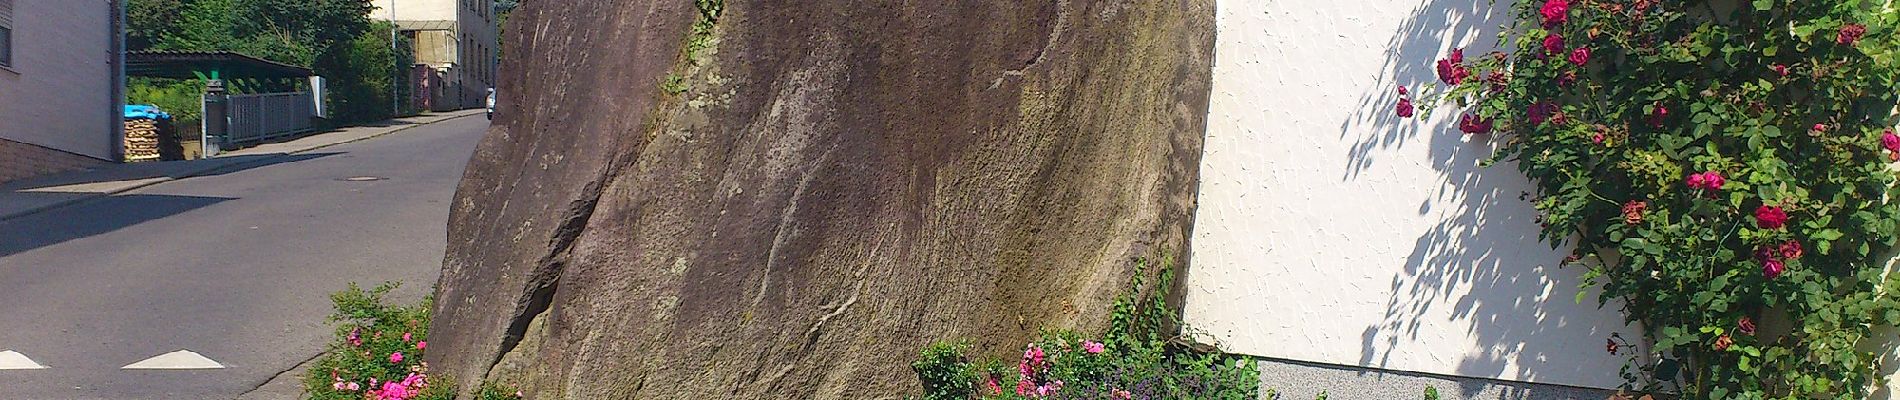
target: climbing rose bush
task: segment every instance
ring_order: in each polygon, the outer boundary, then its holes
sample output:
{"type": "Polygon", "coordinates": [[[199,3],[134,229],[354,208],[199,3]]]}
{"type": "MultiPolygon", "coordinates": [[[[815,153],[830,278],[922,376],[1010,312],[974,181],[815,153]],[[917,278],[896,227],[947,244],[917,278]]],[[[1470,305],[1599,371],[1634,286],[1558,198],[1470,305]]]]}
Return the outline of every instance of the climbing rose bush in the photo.
{"type": "MultiPolygon", "coordinates": [[[[1397,116],[1412,116],[1415,102],[1456,106],[1458,133],[1497,147],[1495,159],[1512,162],[1534,182],[1544,241],[1576,246],[1566,265],[1587,269],[1582,286],[1600,289],[1599,306],[1615,299],[1652,347],[1622,370],[1630,389],[1723,399],[1863,397],[1879,378],[1877,358],[1868,345],[1875,327],[1900,323],[1900,303],[1884,288],[1894,283],[1884,274],[1900,211],[1891,201],[1896,176],[1887,162],[1900,159],[1900,137],[1893,133],[1900,67],[1896,65],[1896,10],[1884,0],[1518,0],[1513,7],[1517,22],[1502,35],[1501,51],[1472,57],[1457,49],[1434,65],[1439,83],[1424,91],[1400,90],[1397,116]]],[[[1617,353],[1620,338],[1612,338],[1607,349],[1617,353]]],[[[1417,107],[1422,118],[1434,107],[1417,107]]]]}

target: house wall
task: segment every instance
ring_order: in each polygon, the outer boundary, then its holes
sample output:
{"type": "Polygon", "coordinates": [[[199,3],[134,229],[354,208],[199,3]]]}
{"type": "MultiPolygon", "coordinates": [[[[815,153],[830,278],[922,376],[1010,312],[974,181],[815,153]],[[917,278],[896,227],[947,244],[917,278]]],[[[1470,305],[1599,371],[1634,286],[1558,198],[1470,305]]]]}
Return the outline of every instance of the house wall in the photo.
{"type": "Polygon", "coordinates": [[[492,0],[375,0],[371,3],[376,7],[370,14],[371,19],[406,21],[453,21],[454,32],[428,31],[418,34],[417,55],[418,62],[428,62],[443,72],[449,95],[448,101],[439,108],[452,109],[479,107],[483,102],[488,88],[493,86],[496,65],[497,29],[492,0]],[[426,35],[448,35],[444,37],[422,37],[426,35]]]}
{"type": "Polygon", "coordinates": [[[20,176],[70,169],[73,155],[102,160],[113,158],[116,108],[113,60],[115,56],[111,21],[114,4],[104,0],[0,0],[12,3],[10,25],[12,32],[13,66],[0,68],[0,139],[13,142],[1,146],[6,154],[57,152],[70,154],[44,154],[33,159],[59,159],[63,162],[32,162],[23,158],[0,161],[0,176],[20,176]]]}
{"type": "Polygon", "coordinates": [[[459,3],[468,0],[373,0],[372,5],[376,8],[370,12],[370,18],[374,20],[392,20],[391,14],[393,4],[396,20],[413,21],[452,21],[458,18],[459,3]]]}
{"type": "Polygon", "coordinates": [[[1399,119],[1393,114],[1397,85],[1421,86],[1435,81],[1431,64],[1454,46],[1471,46],[1466,54],[1484,54],[1496,40],[1496,27],[1509,22],[1508,2],[1460,0],[1218,0],[1216,62],[1197,213],[1185,294],[1185,321],[1231,351],[1294,363],[1600,388],[1616,387],[1626,355],[1610,355],[1603,344],[1612,333],[1639,339],[1640,332],[1625,325],[1614,305],[1600,310],[1591,294],[1582,305],[1575,301],[1581,270],[1558,268],[1566,253],[1539,241],[1536,213],[1521,195],[1533,189],[1510,164],[1480,167],[1492,149],[1455,131],[1447,108],[1431,120],[1399,119]]]}

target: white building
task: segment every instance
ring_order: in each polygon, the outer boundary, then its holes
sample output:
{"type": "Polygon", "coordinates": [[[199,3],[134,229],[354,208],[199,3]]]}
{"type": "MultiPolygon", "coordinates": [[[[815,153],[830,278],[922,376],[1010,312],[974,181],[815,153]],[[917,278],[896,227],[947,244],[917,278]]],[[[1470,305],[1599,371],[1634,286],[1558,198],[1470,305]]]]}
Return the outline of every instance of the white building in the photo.
{"type": "Polygon", "coordinates": [[[494,87],[498,52],[498,29],[493,0],[374,0],[370,18],[395,22],[404,35],[414,44],[416,63],[433,69],[436,80],[420,78],[416,84],[425,86],[431,94],[427,100],[435,111],[481,107],[488,88],[494,87]]]}
{"type": "MultiPolygon", "coordinates": [[[[1432,63],[1455,48],[1485,55],[1497,42],[1498,28],[1510,24],[1512,2],[1393,0],[1217,0],[1216,53],[1189,273],[1185,283],[1185,322],[1228,351],[1265,358],[1261,378],[1287,399],[1307,399],[1329,389],[1334,399],[1416,399],[1427,384],[1454,398],[1545,399],[1585,398],[1625,382],[1618,372],[1643,346],[1641,329],[1626,325],[1616,303],[1599,308],[1593,292],[1577,303],[1580,268],[1559,268],[1567,252],[1540,241],[1536,210],[1523,196],[1536,191],[1523,174],[1510,165],[1481,166],[1494,149],[1455,130],[1456,112],[1437,112],[1429,121],[1395,116],[1396,87],[1436,84],[1432,63]],[[1606,344],[1614,334],[1627,340],[1614,355],[1606,344]]],[[[1891,398],[1899,379],[1891,380],[1874,398],[1891,398]]],[[[1886,373],[1892,375],[1900,355],[1888,353],[1886,373]]]]}
{"type": "Polygon", "coordinates": [[[116,159],[120,151],[117,138],[122,127],[121,116],[119,26],[114,17],[119,5],[117,0],[0,0],[0,181],[101,165],[116,159]]]}

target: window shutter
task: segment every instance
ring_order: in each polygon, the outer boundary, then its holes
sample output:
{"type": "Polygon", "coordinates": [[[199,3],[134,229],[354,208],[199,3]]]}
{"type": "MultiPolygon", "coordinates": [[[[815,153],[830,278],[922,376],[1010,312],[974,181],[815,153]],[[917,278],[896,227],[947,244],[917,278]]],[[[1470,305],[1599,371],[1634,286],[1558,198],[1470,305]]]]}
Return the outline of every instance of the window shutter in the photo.
{"type": "Polygon", "coordinates": [[[11,27],[13,10],[13,6],[14,0],[0,0],[0,27],[11,27]]]}

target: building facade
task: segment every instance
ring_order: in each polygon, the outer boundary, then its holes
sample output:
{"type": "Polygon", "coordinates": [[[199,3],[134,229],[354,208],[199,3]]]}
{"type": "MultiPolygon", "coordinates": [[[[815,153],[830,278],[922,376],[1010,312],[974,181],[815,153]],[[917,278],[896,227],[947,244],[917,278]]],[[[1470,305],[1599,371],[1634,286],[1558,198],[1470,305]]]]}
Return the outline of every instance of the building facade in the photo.
{"type": "Polygon", "coordinates": [[[416,103],[430,109],[440,111],[481,107],[488,88],[494,87],[498,52],[498,29],[493,0],[375,0],[371,18],[395,22],[401,32],[413,45],[417,67],[426,66],[427,70],[419,69],[412,74],[412,93],[416,94],[416,103]]]}
{"type": "Polygon", "coordinates": [[[118,0],[0,0],[0,181],[102,165],[118,158],[121,105],[120,29],[116,16],[120,12],[118,0]]]}

